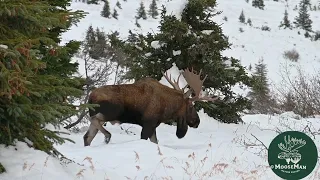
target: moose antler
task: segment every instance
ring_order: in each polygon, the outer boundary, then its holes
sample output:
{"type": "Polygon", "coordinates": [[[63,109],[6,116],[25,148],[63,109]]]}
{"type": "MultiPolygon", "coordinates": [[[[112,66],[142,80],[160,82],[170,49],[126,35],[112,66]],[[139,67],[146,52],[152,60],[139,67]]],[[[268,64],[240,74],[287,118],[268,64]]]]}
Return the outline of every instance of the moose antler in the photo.
{"type": "Polygon", "coordinates": [[[166,79],[173,87],[175,89],[182,92],[183,93],[184,93],[184,89],[188,86],[187,85],[183,88],[181,89],[179,86],[179,79],[181,75],[181,72],[179,75],[176,81],[174,79],[172,82],[171,78],[171,74],[170,73],[170,78],[167,73],[168,72],[164,73],[163,74],[166,79]]]}
{"type": "MultiPolygon", "coordinates": [[[[207,77],[207,74],[201,81],[200,77],[202,70],[202,68],[199,73],[200,74],[197,74],[193,73],[193,66],[191,71],[190,71],[187,69],[184,70],[183,75],[188,84],[193,90],[195,94],[196,95],[189,100],[194,101],[198,101],[205,100],[210,101],[214,101],[219,98],[217,97],[211,97],[207,96],[199,97],[202,87],[203,83],[207,77]]],[[[188,97],[190,94],[187,96],[188,97]]],[[[186,93],[185,95],[187,95],[186,93]]]]}
{"type": "Polygon", "coordinates": [[[199,97],[202,87],[203,83],[207,77],[207,74],[203,80],[200,79],[200,75],[202,71],[202,68],[199,73],[200,74],[197,74],[193,73],[193,66],[191,71],[190,71],[187,69],[185,69],[183,73],[180,73],[176,81],[174,79],[172,82],[171,78],[171,74],[170,77],[168,76],[167,72],[163,74],[166,79],[173,87],[175,89],[182,92],[183,93],[185,98],[189,98],[193,90],[195,92],[195,96],[189,99],[192,101],[198,101],[205,100],[210,101],[214,101],[219,98],[217,97],[208,97],[210,96],[199,97]],[[183,88],[181,89],[179,86],[179,79],[181,75],[182,74],[187,82],[187,85],[183,88]],[[190,88],[187,92],[184,92],[185,89],[189,84],[190,88]]]}

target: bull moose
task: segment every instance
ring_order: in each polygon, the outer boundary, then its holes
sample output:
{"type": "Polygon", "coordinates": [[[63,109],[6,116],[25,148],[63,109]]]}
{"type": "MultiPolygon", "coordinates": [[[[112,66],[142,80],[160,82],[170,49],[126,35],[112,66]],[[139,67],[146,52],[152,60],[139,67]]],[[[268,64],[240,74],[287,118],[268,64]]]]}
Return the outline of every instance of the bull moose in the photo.
{"type": "Polygon", "coordinates": [[[197,128],[200,123],[200,119],[193,105],[193,101],[202,101],[200,100],[214,101],[219,97],[210,97],[208,96],[200,97],[200,94],[204,80],[207,78],[207,74],[202,81],[200,78],[201,70],[197,75],[192,68],[192,70],[186,69],[181,73],[179,75],[177,81],[171,80],[171,74],[169,78],[167,73],[162,73],[166,79],[174,88],[171,88],[152,78],[144,78],[132,84],[110,85],[102,86],[93,90],[89,97],[89,104],[98,104],[99,106],[89,110],[90,120],[90,125],[88,130],[83,137],[84,141],[84,146],[89,146],[99,130],[104,134],[106,143],[109,143],[111,137],[111,133],[101,126],[108,121],[113,124],[116,122],[120,123],[127,123],[140,125],[142,127],[141,138],[147,140],[149,137],[151,142],[158,143],[156,135],[156,129],[160,124],[172,119],[177,122],[176,136],[180,139],[185,136],[189,127],[197,128]],[[180,88],[178,83],[181,75],[183,75],[187,83],[187,84],[184,88],[180,88]],[[187,92],[183,92],[188,86],[190,87],[187,92]],[[194,96],[190,97],[193,92],[194,96]]]}

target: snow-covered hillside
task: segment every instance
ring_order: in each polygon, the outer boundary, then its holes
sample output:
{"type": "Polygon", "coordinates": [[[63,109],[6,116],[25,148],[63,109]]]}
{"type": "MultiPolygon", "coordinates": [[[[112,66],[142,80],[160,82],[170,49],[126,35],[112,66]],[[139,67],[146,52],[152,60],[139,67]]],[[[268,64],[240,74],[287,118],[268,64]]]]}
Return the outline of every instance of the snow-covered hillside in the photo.
{"type": "MultiPolygon", "coordinates": [[[[304,37],[304,31],[300,30],[300,36],[297,29],[290,30],[277,27],[283,19],[285,9],[287,9],[291,23],[292,23],[299,10],[294,10],[295,6],[299,6],[299,0],[291,0],[287,2],[284,0],[275,1],[271,0],[265,0],[265,6],[264,10],[252,7],[250,0],[248,4],[245,0],[217,0],[217,10],[223,13],[215,17],[216,22],[222,25],[224,34],[228,36],[232,45],[231,49],[225,51],[224,55],[234,57],[240,59],[242,64],[247,67],[251,64],[253,67],[262,57],[267,65],[268,71],[268,75],[271,84],[279,84],[282,79],[281,73],[283,73],[286,67],[290,67],[291,77],[296,75],[294,67],[298,66],[310,73],[314,73],[320,69],[320,41],[312,41],[304,37]],[[293,49],[297,50],[300,56],[299,62],[293,62],[284,58],[283,55],[284,51],[292,50],[293,49]],[[252,26],[246,25],[239,22],[239,17],[242,9],[247,20],[249,17],[252,21],[252,26]],[[263,25],[271,28],[271,31],[263,31],[260,29],[263,25]],[[244,32],[240,33],[238,28],[242,28],[244,32]],[[227,16],[227,21],[223,20],[227,16]]],[[[118,20],[113,18],[108,19],[100,16],[100,13],[103,7],[103,2],[99,5],[88,5],[84,3],[73,3],[71,9],[83,10],[90,13],[81,22],[63,35],[63,40],[72,40],[70,39],[82,40],[89,25],[96,27],[102,28],[105,32],[118,31],[121,37],[126,37],[128,34],[128,30],[137,31],[143,33],[158,31],[159,18],[156,20],[148,16],[147,20],[139,20],[140,28],[136,28],[135,21],[136,12],[139,6],[140,0],[120,1],[122,9],[116,7],[116,0],[110,2],[110,8],[112,12],[114,8],[119,12],[118,20]]],[[[158,8],[161,8],[161,4],[165,5],[167,9],[167,14],[172,14],[179,17],[187,0],[157,0],[158,8]]],[[[316,11],[308,11],[313,22],[312,26],[314,31],[320,31],[320,9],[316,11]]],[[[151,0],[143,1],[147,10],[151,0]]],[[[310,0],[312,5],[319,5],[318,0],[310,0]]]]}
{"type": "MultiPolygon", "coordinates": [[[[176,127],[162,124],[157,129],[159,145],[140,139],[141,126],[128,124],[114,125],[108,123],[106,127],[112,134],[112,138],[109,144],[104,143],[103,135],[99,133],[88,148],[83,146],[83,136],[85,132],[73,133],[63,129],[58,130],[71,134],[62,136],[72,139],[75,143],[68,142],[64,144],[54,146],[68,158],[76,162],[67,164],[50,157],[43,152],[31,149],[24,143],[18,143],[17,147],[5,148],[2,144],[0,148],[0,156],[1,162],[7,169],[7,173],[0,174],[0,180],[18,180],[22,179],[33,180],[63,180],[80,179],[89,180],[93,179],[98,180],[111,179],[109,180],[142,179],[150,180],[159,179],[211,179],[217,180],[224,179],[230,179],[234,180],[241,179],[259,180],[280,179],[271,170],[268,164],[267,148],[275,136],[280,132],[291,130],[303,131],[313,139],[317,147],[320,147],[320,135],[313,133],[320,130],[320,117],[304,119],[290,112],[275,116],[257,114],[244,116],[243,119],[246,123],[242,125],[220,123],[209,117],[201,110],[199,114],[201,122],[197,129],[189,128],[187,135],[182,139],[178,139],[175,135],[176,127]]],[[[320,179],[319,161],[316,168],[306,179],[320,179]]],[[[178,74],[178,69],[174,67],[168,70],[175,78],[178,74]]]]}
{"type": "MultiPolygon", "coordinates": [[[[266,147],[279,132],[289,130],[296,130],[305,132],[312,137],[319,150],[320,146],[320,135],[310,133],[320,131],[320,117],[304,119],[290,112],[275,116],[257,114],[257,115],[244,115],[245,124],[222,124],[209,117],[202,110],[198,113],[202,121],[197,129],[190,128],[186,136],[182,139],[178,139],[175,134],[175,127],[163,124],[157,128],[157,134],[159,141],[159,145],[140,139],[141,127],[129,124],[115,125],[108,123],[106,127],[112,134],[111,142],[107,145],[103,141],[103,136],[100,131],[90,147],[83,147],[83,136],[85,132],[73,133],[63,129],[58,130],[69,133],[62,136],[72,139],[75,143],[66,142],[65,144],[54,146],[68,158],[77,163],[64,164],[42,152],[30,148],[24,143],[18,143],[16,147],[6,148],[0,144],[0,161],[6,168],[7,172],[0,175],[0,180],[39,180],[46,179],[51,180],[92,179],[99,180],[108,179],[112,180],[131,179],[179,179],[212,179],[216,180],[225,179],[235,180],[240,179],[252,180],[281,179],[272,172],[268,164],[266,147]]],[[[229,37],[232,44],[232,49],[225,51],[225,55],[239,58],[244,66],[254,65],[262,56],[269,70],[268,75],[273,82],[277,83],[281,81],[280,72],[284,65],[294,66],[299,65],[306,71],[311,73],[320,68],[320,41],[311,41],[303,36],[303,30],[299,36],[296,29],[290,30],[278,29],[279,24],[282,19],[286,7],[292,22],[298,11],[293,10],[300,0],[290,0],[287,7],[284,0],[277,2],[270,0],[265,0],[265,11],[253,7],[244,0],[217,0],[218,4],[217,10],[224,12],[216,17],[216,21],[222,24],[224,33],[229,37]],[[294,63],[283,58],[283,51],[296,48],[300,55],[299,61],[294,63]],[[238,19],[242,9],[246,18],[251,18],[253,26],[241,24],[238,19]],[[259,29],[263,24],[270,27],[272,31],[263,31],[259,29]],[[243,28],[244,32],[239,32],[239,27],[243,28]]],[[[158,21],[149,17],[145,20],[138,20],[142,28],[136,28],[134,16],[141,0],[120,1],[122,9],[117,9],[119,14],[118,20],[104,18],[99,15],[103,5],[90,5],[79,2],[73,2],[71,8],[77,10],[83,10],[89,13],[80,23],[62,36],[64,41],[74,40],[83,40],[87,29],[90,25],[101,28],[106,32],[118,31],[122,37],[126,36],[129,29],[144,32],[157,32],[158,21]]],[[[157,0],[158,8],[163,4],[167,7],[167,13],[179,15],[187,0],[157,0]]],[[[316,11],[310,11],[314,30],[320,30],[320,10],[316,11]]],[[[320,163],[306,179],[320,179],[320,163]]],[[[168,71],[176,78],[179,70],[174,66],[168,71]]],[[[116,0],[110,0],[111,11],[115,8],[116,0]]],[[[143,0],[147,9],[152,0],[143,0]]],[[[311,0],[312,4],[318,4],[317,0],[311,0]]],[[[167,84],[164,79],[160,82],[167,84]]]]}

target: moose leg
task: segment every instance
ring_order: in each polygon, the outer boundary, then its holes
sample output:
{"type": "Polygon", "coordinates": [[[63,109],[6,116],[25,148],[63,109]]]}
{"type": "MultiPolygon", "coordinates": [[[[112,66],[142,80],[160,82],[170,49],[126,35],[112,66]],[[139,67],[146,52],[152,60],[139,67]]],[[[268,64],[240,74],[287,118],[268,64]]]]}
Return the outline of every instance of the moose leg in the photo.
{"type": "Polygon", "coordinates": [[[156,128],[150,138],[150,141],[156,144],[158,144],[158,140],[156,134],[156,128]]]}
{"type": "Polygon", "coordinates": [[[94,126],[91,122],[89,128],[86,133],[83,137],[84,141],[84,146],[90,146],[90,145],[92,141],[96,135],[98,131],[98,130],[95,125],[94,126]]]}
{"type": "Polygon", "coordinates": [[[103,115],[100,113],[96,114],[98,115],[93,116],[90,120],[93,125],[100,131],[104,134],[105,138],[105,143],[107,143],[107,145],[110,141],[111,137],[111,133],[107,131],[107,130],[102,127],[102,121],[104,121],[103,115]]]}
{"type": "Polygon", "coordinates": [[[156,135],[156,127],[153,127],[155,126],[151,123],[145,123],[142,128],[141,135],[141,139],[143,139],[147,140],[149,138],[151,142],[158,144],[158,141],[156,135]]]}
{"type": "Polygon", "coordinates": [[[152,133],[152,128],[148,127],[147,128],[146,126],[142,128],[141,135],[141,139],[145,139],[146,140],[151,136],[153,132],[152,133]]]}

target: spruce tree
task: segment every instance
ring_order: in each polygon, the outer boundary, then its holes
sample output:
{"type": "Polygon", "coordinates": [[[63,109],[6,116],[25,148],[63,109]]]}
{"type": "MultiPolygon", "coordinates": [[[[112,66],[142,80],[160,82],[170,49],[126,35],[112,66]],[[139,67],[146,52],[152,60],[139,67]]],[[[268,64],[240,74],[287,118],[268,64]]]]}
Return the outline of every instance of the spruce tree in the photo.
{"type": "Polygon", "coordinates": [[[259,8],[263,10],[265,6],[264,1],[265,0],[259,0],[259,8]]]}
{"type": "Polygon", "coordinates": [[[2,164],[1,163],[0,161],[0,174],[4,173],[5,171],[6,173],[6,170],[2,164]]]}
{"type": "Polygon", "coordinates": [[[296,27],[298,27],[306,31],[312,31],[312,21],[308,12],[308,7],[310,4],[310,0],[301,0],[299,6],[299,13],[297,17],[295,17],[294,25],[295,23],[296,27]]]}
{"type": "Polygon", "coordinates": [[[101,16],[106,18],[110,18],[111,13],[110,8],[109,2],[110,1],[106,0],[105,1],[103,8],[101,12],[101,16]]]}
{"type": "Polygon", "coordinates": [[[16,140],[22,141],[35,148],[50,154],[54,154],[59,153],[53,148],[53,143],[62,143],[66,140],[59,136],[57,132],[47,129],[46,125],[61,125],[67,117],[74,115],[83,108],[71,104],[73,98],[81,97],[84,83],[84,79],[73,76],[77,72],[78,64],[70,61],[79,48],[81,42],[73,41],[68,42],[64,45],[59,45],[61,32],[65,31],[72,25],[79,21],[84,15],[82,11],[71,11],[66,8],[70,4],[70,0],[32,1],[19,1],[18,5],[16,1],[7,0],[0,2],[0,25],[1,29],[0,44],[0,97],[0,144],[10,145],[14,145],[16,140]]]}
{"type": "Polygon", "coordinates": [[[156,0],[152,0],[152,2],[149,7],[149,11],[148,12],[151,17],[155,19],[159,14],[158,11],[157,7],[156,0]]]}
{"type": "Polygon", "coordinates": [[[98,1],[100,0],[87,0],[87,4],[99,4],[98,1]]]}
{"type": "Polygon", "coordinates": [[[316,31],[314,37],[314,41],[316,41],[320,39],[320,31],[316,31]]]}
{"type": "Polygon", "coordinates": [[[118,19],[118,15],[119,15],[116,9],[114,9],[114,11],[112,15],[113,18],[118,19]]]}
{"type": "Polygon", "coordinates": [[[264,4],[264,0],[252,0],[252,6],[263,10],[265,5],[264,4]]]}
{"type": "Polygon", "coordinates": [[[263,58],[259,60],[258,64],[255,65],[255,70],[253,74],[253,78],[255,79],[252,89],[252,91],[248,93],[248,97],[252,98],[253,113],[266,113],[270,112],[270,105],[271,99],[269,87],[267,77],[267,68],[263,58]]]}
{"type": "Polygon", "coordinates": [[[290,92],[289,92],[285,95],[284,99],[285,98],[282,104],[281,105],[282,110],[287,111],[294,111],[296,106],[295,98],[293,94],[290,92]]]}
{"type": "Polygon", "coordinates": [[[137,17],[135,20],[135,24],[139,29],[141,26],[139,23],[137,17]]]}
{"type": "Polygon", "coordinates": [[[245,23],[245,16],[243,11],[242,9],[240,16],[239,15],[239,20],[241,23],[245,23]]]}
{"type": "Polygon", "coordinates": [[[259,0],[252,0],[252,5],[253,7],[257,7],[258,9],[259,5],[259,0]]]}
{"type": "Polygon", "coordinates": [[[98,60],[102,58],[103,58],[107,57],[107,52],[108,48],[107,43],[107,38],[104,32],[100,31],[99,27],[98,29],[97,27],[94,33],[94,41],[93,46],[92,46],[89,54],[91,58],[98,60]]]}
{"type": "Polygon", "coordinates": [[[85,40],[86,46],[88,49],[88,54],[90,55],[91,52],[94,47],[96,39],[95,38],[95,32],[91,24],[88,28],[88,31],[87,29],[85,40]]]}
{"type": "Polygon", "coordinates": [[[137,10],[137,14],[136,19],[138,19],[143,18],[144,20],[147,19],[146,10],[145,12],[145,7],[142,1],[141,2],[139,8],[137,10]]]}
{"type": "Polygon", "coordinates": [[[195,105],[197,109],[203,108],[208,115],[217,119],[223,122],[232,123],[237,123],[242,121],[239,113],[245,109],[250,107],[250,101],[241,95],[237,96],[232,90],[232,86],[240,82],[241,84],[250,86],[252,80],[248,75],[238,59],[223,56],[221,52],[231,47],[227,38],[223,33],[220,26],[211,19],[218,14],[213,10],[216,5],[215,1],[189,0],[186,6],[183,10],[181,19],[177,19],[174,15],[167,15],[164,7],[162,11],[160,23],[159,32],[155,33],[149,33],[146,35],[141,34],[131,35],[130,42],[129,40],[120,47],[128,58],[127,65],[128,73],[122,78],[139,80],[144,77],[152,77],[160,80],[163,75],[162,73],[171,68],[174,62],[179,69],[191,68],[192,67],[199,72],[200,68],[208,76],[204,84],[204,88],[209,94],[213,94],[215,89],[220,91],[226,96],[215,102],[196,102],[195,105]],[[181,51],[180,55],[175,54],[174,51],[181,51]],[[157,44],[161,47],[155,46],[153,45],[157,44]],[[147,52],[150,55],[146,56],[147,52]]]}
{"type": "Polygon", "coordinates": [[[122,9],[121,5],[119,1],[117,1],[116,6],[120,9],[122,9]]]}
{"type": "Polygon", "coordinates": [[[249,19],[248,17],[247,22],[249,25],[250,26],[252,26],[252,21],[250,17],[249,19]]]}
{"type": "Polygon", "coordinates": [[[279,26],[280,27],[284,27],[284,29],[289,28],[291,28],[291,24],[288,18],[288,13],[286,9],[285,11],[283,20],[279,26]]]}

